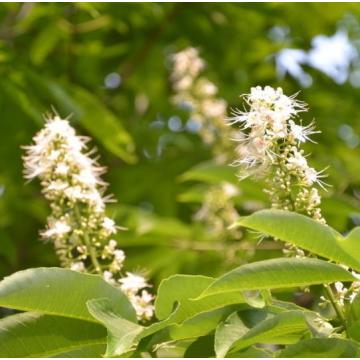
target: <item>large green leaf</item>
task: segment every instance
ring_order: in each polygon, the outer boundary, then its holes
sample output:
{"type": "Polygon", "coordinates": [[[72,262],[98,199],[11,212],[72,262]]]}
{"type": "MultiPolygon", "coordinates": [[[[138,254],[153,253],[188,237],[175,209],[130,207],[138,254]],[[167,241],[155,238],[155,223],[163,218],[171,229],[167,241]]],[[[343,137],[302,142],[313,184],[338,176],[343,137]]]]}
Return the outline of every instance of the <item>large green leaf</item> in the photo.
{"type": "MultiPolygon", "coordinates": [[[[84,356],[91,346],[98,349],[103,349],[106,342],[106,331],[103,326],[93,323],[85,321],[57,316],[45,315],[32,312],[27,312],[6,317],[0,321],[0,357],[49,357],[60,354],[70,356],[70,353],[79,355],[79,351],[84,356]]],[[[99,352],[95,355],[99,357],[103,354],[99,352]]]]}
{"type": "MultiPolygon", "coordinates": [[[[241,350],[249,346],[257,343],[270,344],[285,344],[292,343],[298,340],[302,333],[308,330],[307,324],[305,320],[305,316],[303,312],[294,310],[296,311],[286,311],[262,321],[244,333],[244,325],[239,323],[240,329],[238,332],[240,336],[231,346],[232,350],[229,352],[233,352],[241,350]]],[[[223,333],[222,336],[226,336],[223,333]]]]}
{"type": "Polygon", "coordinates": [[[165,324],[180,324],[186,320],[192,318],[197,315],[205,313],[228,305],[237,304],[245,304],[252,299],[238,291],[234,291],[219,295],[204,297],[200,299],[195,299],[215,280],[212,278],[193,275],[175,275],[161,282],[159,289],[156,305],[156,315],[165,321],[152,325],[152,327],[162,326],[165,324]]]}
{"type": "Polygon", "coordinates": [[[318,259],[306,258],[279,258],[261,261],[244,265],[227,273],[216,280],[201,294],[201,298],[222,293],[237,291],[267,289],[280,288],[284,288],[336,282],[337,281],[352,281],[355,279],[353,275],[339,266],[318,259]]]}
{"type": "Polygon", "coordinates": [[[356,228],[346,238],[330,227],[322,224],[310,218],[300,214],[279,210],[262,210],[251,215],[240,219],[237,224],[266,234],[300,247],[313,253],[343,264],[360,271],[360,228],[356,228]]]}
{"type": "Polygon", "coordinates": [[[147,327],[136,327],[132,330],[127,329],[127,324],[112,307],[111,303],[106,299],[101,299],[89,301],[88,304],[91,314],[104,324],[109,329],[109,346],[107,352],[107,356],[119,356],[131,350],[133,346],[143,338],[149,336],[166,328],[173,326],[173,337],[183,338],[184,329],[187,327],[193,331],[193,324],[199,321],[204,321],[202,330],[206,332],[206,329],[215,328],[213,315],[220,320],[218,317],[222,312],[207,315],[211,311],[222,308],[228,305],[239,304],[244,304],[249,301],[249,297],[242,294],[238,291],[231,292],[219,295],[206,297],[202,299],[196,300],[190,298],[199,296],[202,292],[215,279],[207,277],[193,275],[175,275],[161,282],[158,292],[156,303],[156,314],[161,321],[153,324],[147,327]],[[180,325],[184,323],[184,327],[180,326],[176,327],[173,325],[180,325]]]}
{"type": "Polygon", "coordinates": [[[312,339],[304,340],[292,345],[290,345],[279,353],[278,357],[283,358],[358,358],[360,354],[359,349],[359,345],[352,341],[344,339],[328,338],[318,338],[312,339]]]}
{"type": "Polygon", "coordinates": [[[118,289],[105,282],[100,276],[80,273],[71,270],[58,268],[36,268],[18,272],[6,278],[0,282],[0,306],[21,310],[30,311],[35,311],[47,314],[63,316],[91,321],[95,321],[88,311],[86,305],[86,301],[100,296],[108,298],[112,305],[123,318],[132,321],[136,321],[136,317],[135,312],[126,296],[118,289]]]}

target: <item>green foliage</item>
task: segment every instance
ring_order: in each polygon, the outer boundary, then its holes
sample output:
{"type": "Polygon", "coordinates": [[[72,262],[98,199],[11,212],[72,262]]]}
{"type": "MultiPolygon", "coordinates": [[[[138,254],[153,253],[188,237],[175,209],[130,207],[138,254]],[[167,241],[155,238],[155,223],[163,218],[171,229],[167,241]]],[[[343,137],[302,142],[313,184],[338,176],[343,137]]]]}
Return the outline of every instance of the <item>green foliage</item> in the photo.
{"type": "Polygon", "coordinates": [[[305,249],[336,262],[342,263],[359,271],[360,267],[359,257],[360,253],[360,235],[359,228],[354,228],[345,238],[340,234],[329,227],[321,224],[309,218],[299,214],[286,212],[279,210],[264,210],[239,220],[238,224],[269,235],[305,249]]]}
{"type": "Polygon", "coordinates": [[[127,297],[119,290],[113,287],[97,276],[78,273],[70,270],[57,268],[39,268],[37,269],[30,269],[16,273],[4,279],[0,284],[0,305],[6,307],[19,310],[31,311],[35,311],[51,315],[61,316],[90,321],[94,321],[94,319],[89,313],[86,307],[87,301],[101,295],[108,298],[111,302],[118,310],[123,318],[134,321],[135,319],[135,313],[127,297]]]}
{"type": "Polygon", "coordinates": [[[288,357],[299,358],[301,357],[306,358],[310,357],[323,358],[355,358],[359,356],[359,348],[357,344],[351,341],[342,339],[309,339],[301,341],[297,344],[291,345],[284,350],[280,352],[278,357],[290,358],[288,357]]]}
{"type": "Polygon", "coordinates": [[[264,289],[272,289],[288,287],[298,287],[316,284],[329,283],[340,281],[351,281],[356,279],[351,274],[342,268],[322,260],[306,258],[302,259],[295,259],[279,258],[251,263],[235,269],[219,278],[211,284],[200,296],[203,297],[220,293],[238,291],[264,289]]]}
{"type": "Polygon", "coordinates": [[[104,328],[99,325],[65,317],[46,315],[33,312],[29,312],[9,316],[2,320],[1,324],[0,339],[0,353],[2,357],[53,357],[58,354],[61,357],[91,357],[91,355],[97,357],[104,353],[106,341],[106,332],[104,328]]]}
{"type": "Polygon", "coordinates": [[[359,109],[356,79],[359,71],[355,64],[350,66],[349,79],[339,84],[317,69],[303,67],[313,78],[312,86],[304,87],[288,74],[278,77],[274,54],[285,48],[309,50],[316,35],[332,36],[339,29],[346,30],[358,51],[360,11],[359,4],[214,3],[208,4],[162,3],[133,4],[89,3],[5,3],[0,6],[0,143],[0,278],[5,278],[0,283],[0,357],[218,357],[360,357],[360,297],[346,298],[339,315],[330,300],[322,304],[323,284],[329,284],[327,290],[336,295],[334,283],[341,281],[348,290],[355,279],[352,270],[360,272],[360,221],[359,109]],[[304,115],[304,125],[314,118],[322,134],[314,137],[318,145],[305,144],[309,162],[319,169],[329,166],[327,182],[332,185],[323,195],[323,214],[329,226],[322,225],[304,216],[279,210],[261,210],[270,207],[262,183],[246,179],[240,183],[236,177],[237,169],[214,158],[213,148],[203,142],[197,133],[189,130],[189,112],[173,105],[168,55],[188,46],[198,47],[207,64],[204,73],[219,88],[219,96],[227,101],[229,110],[241,106],[238,96],[256,85],[281,86],[288,95],[301,90],[299,97],[310,104],[311,112],[304,115]],[[43,125],[42,115],[50,111],[52,106],[64,118],[68,116],[79,134],[91,137],[108,172],[105,177],[117,203],[109,204],[109,216],[128,229],[114,237],[127,254],[126,271],[145,271],[154,287],[156,318],[147,323],[138,323],[134,310],[125,295],[99,277],[53,267],[59,265],[51,245],[38,241],[38,233],[44,226],[49,210],[37,183],[23,184],[21,149],[43,125]],[[239,192],[231,199],[239,218],[230,230],[225,225],[218,234],[195,216],[213,188],[224,184],[235,185],[239,192]],[[305,250],[306,259],[284,258],[282,251],[284,242],[305,250]],[[173,119],[181,122],[178,131],[170,126],[173,119]],[[259,242],[253,231],[264,235],[259,242]]]}

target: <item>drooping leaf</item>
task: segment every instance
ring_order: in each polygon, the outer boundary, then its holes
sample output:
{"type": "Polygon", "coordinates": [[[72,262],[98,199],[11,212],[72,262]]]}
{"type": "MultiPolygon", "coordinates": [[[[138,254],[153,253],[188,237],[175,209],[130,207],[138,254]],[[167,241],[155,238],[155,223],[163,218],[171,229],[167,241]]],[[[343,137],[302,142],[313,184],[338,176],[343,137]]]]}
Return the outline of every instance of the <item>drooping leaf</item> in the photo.
{"type": "Polygon", "coordinates": [[[135,312],[128,299],[119,289],[115,288],[106,282],[99,276],[80,273],[71,270],[58,268],[36,268],[18,272],[6,278],[0,282],[0,306],[20,310],[40,312],[46,314],[62,316],[90,321],[96,321],[90,314],[87,309],[86,304],[88,300],[102,296],[108,298],[112,305],[122,317],[130,321],[136,321],[136,317],[135,312]]]}
{"type": "Polygon", "coordinates": [[[346,237],[344,237],[332,228],[303,215],[291,212],[280,210],[262,210],[249,216],[241,218],[237,223],[238,224],[266,234],[300,247],[313,253],[343,264],[360,271],[360,233],[359,229],[355,229],[346,237]]]}
{"type": "Polygon", "coordinates": [[[108,331],[108,341],[107,345],[106,356],[111,356],[122,355],[132,350],[134,345],[142,338],[138,335],[143,332],[144,327],[129,321],[121,317],[121,313],[116,313],[107,298],[103,299],[99,299],[92,299],[87,302],[88,309],[93,316],[105,325],[108,331]]]}
{"type": "Polygon", "coordinates": [[[337,281],[354,281],[353,275],[339,266],[318,259],[306,258],[278,258],[247,264],[233,270],[218,278],[201,294],[201,298],[211,295],[220,294],[226,292],[265,289],[284,288],[336,282],[337,281]]]}
{"type": "Polygon", "coordinates": [[[290,345],[279,353],[278,357],[283,358],[355,358],[359,357],[359,345],[352,341],[344,339],[330,338],[317,338],[313,339],[302,340],[296,344],[290,345]]]}
{"type": "Polygon", "coordinates": [[[304,313],[301,311],[286,311],[262,321],[243,334],[244,328],[241,323],[239,333],[242,336],[236,340],[231,346],[231,352],[235,352],[257,343],[268,344],[287,344],[292,343],[298,340],[308,328],[305,319],[304,313]]]}
{"type": "Polygon", "coordinates": [[[93,352],[104,348],[106,341],[106,331],[103,326],[90,322],[58,316],[45,315],[33,312],[28,312],[9,316],[0,320],[0,357],[50,357],[61,354],[68,357],[76,357],[72,355],[84,355],[88,353],[90,347],[92,347],[92,353],[97,357],[101,356],[103,352],[93,352]]]}

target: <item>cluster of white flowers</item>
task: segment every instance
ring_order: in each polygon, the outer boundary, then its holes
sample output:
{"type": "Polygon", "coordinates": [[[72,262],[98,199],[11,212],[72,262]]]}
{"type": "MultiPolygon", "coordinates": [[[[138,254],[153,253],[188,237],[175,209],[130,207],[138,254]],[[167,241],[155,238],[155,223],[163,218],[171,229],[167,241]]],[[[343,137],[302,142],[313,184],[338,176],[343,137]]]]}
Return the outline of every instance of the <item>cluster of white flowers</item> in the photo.
{"type": "Polygon", "coordinates": [[[243,96],[249,107],[249,111],[236,111],[230,121],[232,123],[241,123],[241,129],[238,138],[239,145],[237,149],[238,158],[233,164],[241,167],[240,178],[251,176],[265,179],[268,185],[267,193],[269,193],[273,207],[303,213],[319,221],[324,223],[319,206],[321,201],[316,184],[324,189],[324,183],[321,179],[325,176],[322,171],[318,172],[309,166],[301,146],[305,141],[311,141],[309,136],[319,132],[314,130],[314,123],[304,126],[294,123],[300,112],[306,111],[306,105],[302,102],[296,100],[294,96],[289,97],[283,94],[282,88],[274,89],[268,86],[262,88],[258,86],[251,89],[251,94],[243,96]]]}
{"type": "Polygon", "coordinates": [[[41,180],[44,196],[49,200],[51,208],[51,214],[48,219],[47,228],[40,233],[42,237],[53,242],[62,265],[76,271],[84,272],[99,273],[109,282],[123,289],[124,283],[128,283],[126,293],[136,309],[139,319],[147,320],[152,317],[154,309],[152,304],[153,296],[143,289],[149,287],[145,279],[140,276],[127,273],[126,277],[122,276],[121,272],[125,258],[124,252],[117,247],[117,241],[112,238],[119,230],[113,219],[106,216],[105,211],[106,202],[112,201],[111,197],[104,195],[107,185],[100,177],[105,171],[92,156],[93,151],[89,151],[87,145],[89,138],[77,136],[74,129],[70,126],[69,121],[56,116],[47,119],[44,127],[34,137],[34,143],[29,146],[25,146],[26,154],[23,158],[25,167],[24,176],[30,180],[37,177],[41,180]],[[136,277],[137,283],[130,280],[136,277]]]}
{"type": "Polygon", "coordinates": [[[210,81],[201,75],[205,67],[205,61],[199,56],[199,52],[196,48],[190,47],[171,55],[172,69],[171,80],[173,89],[175,93],[173,99],[174,103],[189,110],[191,120],[197,124],[199,134],[205,143],[212,146],[216,155],[219,157],[219,161],[224,161],[224,155],[228,155],[227,152],[231,153],[232,143],[228,140],[232,137],[231,132],[231,127],[226,124],[226,113],[227,105],[226,101],[217,97],[218,88],[210,81]]]}

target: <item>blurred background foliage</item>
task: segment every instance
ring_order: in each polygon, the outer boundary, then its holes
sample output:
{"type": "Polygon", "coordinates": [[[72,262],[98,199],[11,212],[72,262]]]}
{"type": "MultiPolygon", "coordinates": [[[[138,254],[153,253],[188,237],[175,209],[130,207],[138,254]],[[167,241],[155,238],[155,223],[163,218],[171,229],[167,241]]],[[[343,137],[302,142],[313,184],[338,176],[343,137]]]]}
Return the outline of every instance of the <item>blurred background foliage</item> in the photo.
{"type": "Polygon", "coordinates": [[[309,104],[311,110],[303,116],[306,124],[314,118],[322,134],[315,137],[318,144],[307,144],[311,164],[319,170],[329,165],[327,182],[333,186],[324,195],[323,212],[329,224],[344,233],[360,222],[360,56],[360,5],[348,3],[213,3],[205,4],[177,3],[116,4],[112,3],[2,3],[0,9],[0,277],[28,267],[59,266],[51,245],[39,241],[38,233],[44,226],[50,208],[41,195],[39,182],[25,183],[22,176],[21,146],[30,143],[32,137],[42,126],[44,114],[54,107],[63,118],[72,113],[71,122],[81,134],[90,135],[108,172],[105,176],[118,203],[109,205],[109,214],[128,229],[118,235],[119,244],[127,253],[126,268],[146,272],[156,285],[161,279],[174,273],[187,273],[216,275],[249,260],[273,257],[281,253],[280,244],[260,240],[253,234],[233,233],[224,226],[220,233],[194,217],[216,185],[229,183],[239,188],[232,200],[240,215],[269,206],[261,184],[248,181],[238,182],[235,168],[214,161],[211,146],[206,145],[195,131],[188,131],[189,113],[173,104],[168,55],[190,46],[198,48],[207,65],[203,74],[218,86],[220,96],[228,102],[228,109],[241,106],[240,94],[247,93],[253,85],[281,86],[288,95],[301,91],[298,97],[309,104]]]}

